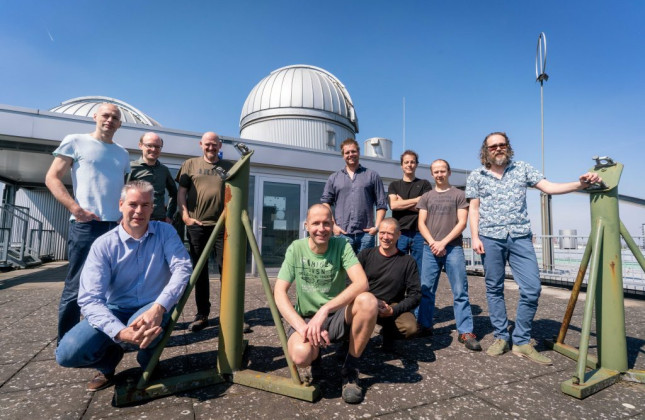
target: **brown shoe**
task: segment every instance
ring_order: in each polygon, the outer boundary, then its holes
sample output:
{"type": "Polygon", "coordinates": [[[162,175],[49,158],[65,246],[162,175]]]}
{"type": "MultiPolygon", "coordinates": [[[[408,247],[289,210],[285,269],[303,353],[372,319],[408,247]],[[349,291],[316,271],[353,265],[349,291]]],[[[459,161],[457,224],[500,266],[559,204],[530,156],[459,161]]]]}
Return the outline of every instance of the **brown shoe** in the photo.
{"type": "Polygon", "coordinates": [[[112,385],[114,374],[104,374],[98,371],[95,376],[92,380],[88,382],[86,390],[93,392],[106,388],[112,385]]]}
{"type": "Polygon", "coordinates": [[[208,317],[204,315],[198,314],[197,314],[192,322],[189,324],[188,329],[193,332],[197,332],[202,330],[208,326],[209,324],[208,317]]]}

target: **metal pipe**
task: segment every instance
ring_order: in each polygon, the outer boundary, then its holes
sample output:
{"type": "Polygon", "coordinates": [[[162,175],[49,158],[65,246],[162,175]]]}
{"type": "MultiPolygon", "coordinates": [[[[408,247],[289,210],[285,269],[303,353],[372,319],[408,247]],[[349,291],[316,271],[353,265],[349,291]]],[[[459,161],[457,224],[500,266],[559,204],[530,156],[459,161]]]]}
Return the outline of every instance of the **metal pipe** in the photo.
{"type": "Polygon", "coordinates": [[[218,346],[218,371],[222,374],[230,374],[241,368],[244,350],[243,335],[245,281],[246,251],[247,239],[241,220],[242,211],[248,206],[248,191],[251,153],[242,157],[231,170],[225,186],[226,230],[223,249],[223,256],[224,264],[222,270],[220,317],[220,326],[218,346]]]}
{"type": "Polygon", "coordinates": [[[163,337],[156,346],[152,356],[141,377],[137,385],[137,389],[144,389],[148,382],[154,369],[157,364],[161,354],[167,343],[188,299],[201,272],[205,266],[207,267],[208,260],[216,239],[217,235],[221,230],[225,219],[225,211],[223,211],[219,218],[211,235],[194,269],[187,286],[182,296],[174,308],[169,322],[165,329],[163,337]]]}
{"type": "Polygon", "coordinates": [[[580,267],[572,289],[570,297],[563,320],[556,342],[556,343],[563,344],[566,336],[579,294],[584,277],[588,266],[592,248],[590,240],[586,246],[582,258],[580,267]]]}
{"type": "Polygon", "coordinates": [[[624,240],[636,259],[644,272],[645,270],[645,258],[641,252],[638,246],[633,239],[621,221],[620,224],[620,233],[624,240]]]}
{"type": "Polygon", "coordinates": [[[602,219],[598,219],[591,236],[592,244],[592,250],[590,271],[587,289],[587,296],[585,305],[579,350],[579,357],[577,361],[577,377],[580,384],[584,384],[586,365],[594,303],[594,299],[599,276],[600,264],[602,253],[604,226],[602,219]]]}
{"type": "Polygon", "coordinates": [[[286,335],[279,311],[276,305],[267,273],[254,235],[247,211],[243,210],[241,219],[245,229],[251,250],[256,262],[263,287],[272,316],[274,322],[277,330],[279,339],[287,362],[292,380],[296,384],[301,384],[297,369],[288,352],[288,343],[286,335]]]}

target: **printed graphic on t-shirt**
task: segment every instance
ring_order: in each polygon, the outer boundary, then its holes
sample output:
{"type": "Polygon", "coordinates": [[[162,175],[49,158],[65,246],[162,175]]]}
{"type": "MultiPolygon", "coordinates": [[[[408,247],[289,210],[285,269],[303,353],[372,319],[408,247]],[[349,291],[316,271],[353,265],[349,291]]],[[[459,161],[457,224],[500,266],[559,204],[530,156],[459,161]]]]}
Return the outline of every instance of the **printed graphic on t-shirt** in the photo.
{"type": "Polygon", "coordinates": [[[331,287],[333,278],[334,278],[337,271],[332,263],[326,259],[312,260],[302,257],[300,271],[300,275],[302,280],[301,287],[303,292],[307,293],[311,292],[328,293],[331,287]]]}

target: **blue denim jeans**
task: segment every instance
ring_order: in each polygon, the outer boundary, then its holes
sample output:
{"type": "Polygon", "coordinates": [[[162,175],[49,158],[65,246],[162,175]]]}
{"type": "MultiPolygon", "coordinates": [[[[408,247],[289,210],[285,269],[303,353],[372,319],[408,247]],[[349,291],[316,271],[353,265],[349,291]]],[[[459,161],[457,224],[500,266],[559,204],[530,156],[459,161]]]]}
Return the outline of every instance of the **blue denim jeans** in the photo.
{"type": "MultiPolygon", "coordinates": [[[[63,367],[82,368],[94,368],[105,374],[113,374],[123,355],[122,347],[127,344],[120,344],[113,341],[109,336],[90,325],[88,321],[84,319],[69,331],[60,342],[56,350],[56,362],[63,367]]],[[[153,302],[137,310],[133,309],[122,309],[113,307],[109,308],[115,316],[127,326],[131,324],[138,316],[150,308],[153,302]]],[[[144,369],[152,356],[155,347],[163,336],[163,331],[146,349],[140,350],[137,356],[137,360],[144,369]]],[[[172,309],[164,314],[161,325],[164,330],[170,319],[172,309]]]]}
{"type": "Polygon", "coordinates": [[[80,309],[77,303],[80,275],[86,258],[94,241],[100,236],[117,226],[117,222],[112,222],[92,221],[84,223],[79,223],[72,221],[70,223],[68,237],[68,255],[69,267],[62,294],[59,306],[58,331],[58,342],[60,342],[65,334],[75,326],[80,321],[80,309]]]}
{"type": "Polygon", "coordinates": [[[421,284],[422,296],[419,308],[418,320],[421,325],[429,328],[433,326],[433,321],[436,293],[442,268],[444,267],[450,283],[453,295],[453,310],[457,329],[460,334],[473,332],[473,319],[471,307],[469,301],[465,258],[462,246],[446,246],[446,255],[439,257],[435,256],[428,245],[424,245],[423,262],[423,268],[421,278],[421,284]]]}
{"type": "Polygon", "coordinates": [[[509,341],[508,321],[504,297],[505,268],[507,260],[511,268],[515,282],[518,284],[520,293],[516,316],[515,325],[512,336],[512,342],[517,345],[526,344],[530,341],[532,322],[536,312],[541,289],[537,260],[530,236],[518,238],[495,239],[481,236],[485,254],[481,255],[485,272],[486,292],[490,319],[494,329],[494,337],[509,341]]]}
{"type": "Polygon", "coordinates": [[[337,236],[347,239],[346,240],[351,246],[355,253],[358,254],[361,250],[374,247],[375,245],[375,236],[370,234],[366,232],[359,232],[361,233],[349,234],[342,234],[337,236]]]}
{"type": "Polygon", "coordinates": [[[401,230],[401,235],[398,240],[397,244],[397,248],[405,254],[410,254],[414,259],[416,261],[419,274],[421,274],[422,270],[424,247],[424,239],[420,232],[416,230],[409,230],[401,230]]]}

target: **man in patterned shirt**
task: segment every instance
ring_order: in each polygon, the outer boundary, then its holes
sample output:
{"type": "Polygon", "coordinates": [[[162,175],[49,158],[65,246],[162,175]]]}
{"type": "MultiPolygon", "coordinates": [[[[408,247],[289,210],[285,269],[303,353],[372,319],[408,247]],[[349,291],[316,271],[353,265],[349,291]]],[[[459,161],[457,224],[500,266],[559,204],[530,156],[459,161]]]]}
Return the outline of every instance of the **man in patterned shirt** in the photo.
{"type": "Polygon", "coordinates": [[[532,322],[536,312],[541,288],[537,261],[532,243],[532,236],[526,203],[526,187],[534,187],[547,194],[561,194],[583,189],[602,180],[595,173],[584,173],[577,182],[555,183],[546,180],[540,172],[525,162],[512,160],[513,152],[507,135],[503,132],[494,132],[485,137],[480,152],[480,159],[483,166],[473,171],[467,179],[466,196],[470,201],[470,212],[469,217],[473,248],[477,254],[481,254],[484,267],[489,314],[494,330],[495,340],[486,352],[493,357],[509,351],[511,337],[508,331],[508,322],[504,298],[505,265],[508,260],[514,279],[520,288],[520,296],[512,338],[514,354],[540,364],[548,365],[552,364],[550,359],[536,351],[530,342],[532,322]]]}

